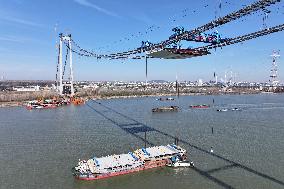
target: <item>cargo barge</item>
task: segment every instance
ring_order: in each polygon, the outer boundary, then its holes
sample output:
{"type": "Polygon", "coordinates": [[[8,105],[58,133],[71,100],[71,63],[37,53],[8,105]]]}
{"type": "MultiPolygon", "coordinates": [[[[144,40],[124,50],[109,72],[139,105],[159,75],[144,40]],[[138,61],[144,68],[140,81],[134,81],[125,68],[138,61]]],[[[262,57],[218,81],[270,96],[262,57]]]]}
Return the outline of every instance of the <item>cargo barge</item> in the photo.
{"type": "Polygon", "coordinates": [[[179,108],[178,106],[170,106],[168,107],[162,107],[154,108],[153,107],[152,112],[176,112],[180,109],[179,108]]]}
{"type": "Polygon", "coordinates": [[[134,152],[130,152],[126,154],[114,155],[98,158],[94,157],[88,160],[79,160],[78,164],[72,169],[73,175],[76,179],[85,180],[96,180],[121,175],[137,172],[153,168],[161,167],[170,164],[172,164],[178,161],[183,161],[187,158],[186,154],[186,150],[177,145],[171,144],[172,145],[160,146],[156,146],[147,148],[143,148],[135,150],[134,152]]]}
{"type": "Polygon", "coordinates": [[[206,104],[201,104],[199,105],[190,105],[190,108],[199,109],[205,108],[209,108],[211,106],[206,104]]]}

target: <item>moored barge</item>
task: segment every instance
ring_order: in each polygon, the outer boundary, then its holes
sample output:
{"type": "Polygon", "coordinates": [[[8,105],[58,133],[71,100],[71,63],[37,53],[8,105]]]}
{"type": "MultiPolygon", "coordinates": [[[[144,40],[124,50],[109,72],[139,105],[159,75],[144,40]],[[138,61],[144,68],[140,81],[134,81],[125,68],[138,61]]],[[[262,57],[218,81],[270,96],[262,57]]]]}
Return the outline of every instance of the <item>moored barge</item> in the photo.
{"type": "Polygon", "coordinates": [[[209,108],[211,106],[207,104],[200,104],[198,105],[190,105],[190,108],[199,109],[205,108],[209,108]]]}

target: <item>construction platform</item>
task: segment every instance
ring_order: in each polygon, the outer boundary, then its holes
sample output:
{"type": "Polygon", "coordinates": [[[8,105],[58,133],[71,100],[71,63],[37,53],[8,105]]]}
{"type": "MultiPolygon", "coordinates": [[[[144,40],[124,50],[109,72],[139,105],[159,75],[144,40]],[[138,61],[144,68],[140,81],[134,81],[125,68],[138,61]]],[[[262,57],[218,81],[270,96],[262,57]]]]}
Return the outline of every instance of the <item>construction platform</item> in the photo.
{"type": "Polygon", "coordinates": [[[154,58],[169,59],[183,59],[195,57],[211,54],[209,51],[192,49],[184,49],[168,48],[164,48],[164,49],[149,51],[146,55],[154,58]]]}

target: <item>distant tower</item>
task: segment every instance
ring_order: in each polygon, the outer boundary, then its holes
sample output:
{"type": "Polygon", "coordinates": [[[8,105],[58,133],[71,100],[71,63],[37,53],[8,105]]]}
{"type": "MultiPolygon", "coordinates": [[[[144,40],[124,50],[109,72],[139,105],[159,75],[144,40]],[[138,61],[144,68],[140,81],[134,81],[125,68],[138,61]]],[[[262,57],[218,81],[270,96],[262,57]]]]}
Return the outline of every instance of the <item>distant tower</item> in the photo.
{"type": "Polygon", "coordinates": [[[59,77],[60,78],[56,77],[57,89],[59,93],[59,95],[68,95],[72,96],[74,95],[73,76],[73,66],[72,57],[71,34],[67,35],[62,35],[64,34],[60,33],[59,36],[60,39],[59,44],[58,67],[56,76],[60,75],[59,76],[59,77]],[[65,44],[64,46],[66,46],[66,54],[65,58],[64,67],[63,66],[63,62],[62,58],[63,56],[62,52],[63,48],[63,43],[65,44]],[[69,75],[67,75],[68,76],[64,78],[66,71],[66,67],[68,63],[68,54],[69,56],[69,75]]]}
{"type": "Polygon", "coordinates": [[[216,73],[214,71],[215,84],[216,86],[218,83],[218,77],[216,73]]]}
{"type": "Polygon", "coordinates": [[[270,77],[270,84],[272,87],[276,87],[279,83],[278,78],[277,80],[278,76],[277,73],[278,71],[276,59],[279,57],[280,57],[279,52],[280,51],[273,51],[273,54],[271,55],[273,59],[272,64],[271,72],[270,77]]]}

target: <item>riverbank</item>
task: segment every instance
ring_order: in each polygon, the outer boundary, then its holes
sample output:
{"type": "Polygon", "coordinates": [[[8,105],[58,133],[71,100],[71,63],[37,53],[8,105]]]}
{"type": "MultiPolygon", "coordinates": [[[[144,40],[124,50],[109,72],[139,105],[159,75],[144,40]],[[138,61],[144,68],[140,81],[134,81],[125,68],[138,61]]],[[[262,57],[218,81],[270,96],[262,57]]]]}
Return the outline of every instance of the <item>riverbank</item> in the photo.
{"type": "Polygon", "coordinates": [[[24,104],[20,102],[0,102],[0,108],[9,107],[14,107],[21,106],[24,104]]]}
{"type": "MultiPolygon", "coordinates": [[[[119,99],[136,98],[153,97],[174,97],[178,98],[177,94],[175,93],[169,93],[167,94],[162,94],[144,95],[137,95],[119,96],[99,96],[91,98],[92,99],[104,100],[113,99],[119,99]]],[[[181,96],[192,96],[209,95],[234,95],[251,94],[260,94],[258,93],[228,93],[216,94],[198,93],[182,93],[178,95],[181,96]]]]}
{"type": "MultiPolygon", "coordinates": [[[[136,98],[151,97],[155,97],[172,96],[173,97],[178,95],[174,92],[169,92],[161,93],[154,91],[137,91],[129,90],[127,91],[95,91],[97,92],[89,91],[79,91],[76,95],[84,99],[85,101],[89,99],[102,99],[106,100],[111,99],[119,99],[136,98]]],[[[7,107],[23,106],[27,101],[43,98],[43,99],[47,99],[59,96],[56,92],[49,91],[27,92],[15,92],[13,91],[9,92],[5,92],[0,92],[0,108],[7,107]]],[[[267,92],[257,91],[253,90],[221,91],[213,90],[209,90],[204,92],[197,91],[191,92],[185,92],[178,94],[181,96],[185,96],[208,95],[235,95],[256,94],[264,94],[262,93],[268,94],[267,92]]],[[[275,93],[268,93],[271,94],[275,93]]]]}
{"type": "Polygon", "coordinates": [[[38,91],[26,92],[8,91],[4,91],[0,92],[0,107],[9,107],[22,106],[25,102],[37,99],[43,99],[41,98],[47,99],[55,97],[53,96],[58,96],[55,92],[51,91],[38,91]]]}

